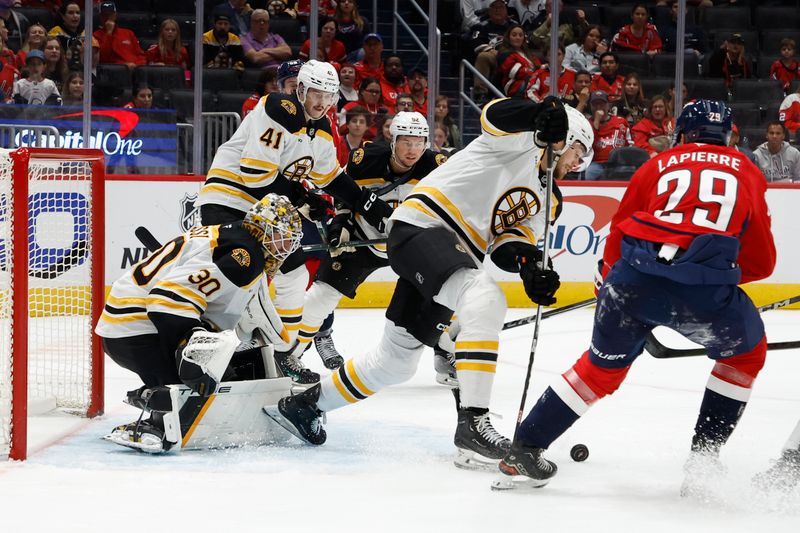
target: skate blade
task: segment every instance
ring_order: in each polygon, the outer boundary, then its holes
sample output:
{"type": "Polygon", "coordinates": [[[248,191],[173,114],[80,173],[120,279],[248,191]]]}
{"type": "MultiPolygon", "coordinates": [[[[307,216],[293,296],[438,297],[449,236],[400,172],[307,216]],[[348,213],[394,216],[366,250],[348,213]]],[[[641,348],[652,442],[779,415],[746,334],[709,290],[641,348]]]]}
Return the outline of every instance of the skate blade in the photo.
{"type": "Polygon", "coordinates": [[[141,441],[137,442],[130,440],[127,436],[117,433],[113,433],[101,437],[105,440],[121,446],[136,450],[145,453],[155,455],[165,453],[162,442],[153,440],[141,441]]]}
{"type": "Polygon", "coordinates": [[[520,475],[516,476],[510,476],[503,474],[492,482],[491,487],[492,491],[532,491],[535,489],[539,489],[548,484],[549,480],[539,480],[520,475]]]}
{"type": "Polygon", "coordinates": [[[457,449],[457,454],[453,461],[454,465],[458,468],[466,470],[477,471],[484,471],[497,472],[499,460],[494,460],[483,456],[471,450],[457,449]]]}
{"type": "Polygon", "coordinates": [[[302,435],[280,412],[277,405],[268,405],[263,407],[263,410],[266,414],[271,419],[284,429],[305,443],[312,445],[315,445],[302,436],[302,435]]]}
{"type": "Polygon", "coordinates": [[[451,376],[447,374],[437,374],[435,379],[438,384],[452,388],[459,388],[459,383],[458,379],[451,376]]]}

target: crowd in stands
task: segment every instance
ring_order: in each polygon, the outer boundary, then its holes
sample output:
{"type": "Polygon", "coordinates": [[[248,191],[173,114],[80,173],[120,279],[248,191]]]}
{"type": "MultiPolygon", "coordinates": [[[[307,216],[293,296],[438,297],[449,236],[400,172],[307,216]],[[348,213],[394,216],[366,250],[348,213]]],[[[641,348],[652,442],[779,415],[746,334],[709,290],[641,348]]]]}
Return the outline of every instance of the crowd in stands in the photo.
{"type": "MultiPolygon", "coordinates": [[[[367,141],[383,142],[394,114],[407,109],[427,114],[429,97],[436,102],[432,146],[448,152],[463,147],[462,134],[450,114],[451,102],[444,94],[428,95],[427,72],[384,50],[384,39],[359,12],[357,0],[205,0],[201,59],[194,58],[194,1],[144,2],[95,0],[94,29],[89,36],[84,33],[83,0],[0,0],[0,96],[8,103],[36,105],[80,105],[83,99],[83,46],[92,43],[92,104],[143,109],[161,107],[176,108],[179,120],[190,120],[194,108],[190,93],[198,69],[203,68],[203,86],[215,111],[237,111],[243,118],[264,94],[283,90],[279,66],[309,59],[311,42],[306,31],[312,1],[320,3],[316,58],[331,62],[340,73],[341,89],[334,117],[342,157],[367,141]],[[138,11],[140,3],[155,7],[138,11]]],[[[550,92],[551,72],[557,72],[556,91],[567,104],[585,113],[595,129],[594,163],[577,177],[584,179],[605,179],[612,176],[609,161],[651,157],[669,147],[674,123],[673,85],[678,13],[678,0],[652,0],[642,3],[555,1],[559,13],[557,67],[548,64],[553,0],[460,0],[455,29],[461,36],[457,54],[471,60],[478,72],[471,89],[473,100],[481,105],[500,93],[539,101],[550,92]]],[[[770,181],[800,180],[793,162],[800,121],[800,64],[795,55],[800,36],[800,15],[784,10],[785,26],[775,20],[755,26],[757,6],[745,0],[690,0],[685,30],[685,84],[681,88],[683,100],[702,97],[728,100],[733,108],[741,150],[761,164],[772,166],[765,173],[770,181]],[[766,140],[753,154],[744,140],[748,137],[766,140]],[[778,143],[775,123],[780,125],[783,135],[778,143]],[[769,33],[772,23],[785,31],[769,33]]]]}
{"type": "MultiPolygon", "coordinates": [[[[614,157],[624,165],[634,166],[671,146],[675,112],[673,103],[678,6],[677,0],[655,0],[640,3],[556,1],[559,13],[557,69],[549,68],[552,0],[461,0],[461,50],[479,72],[472,89],[473,100],[480,105],[497,96],[486,81],[506,96],[522,96],[540,102],[549,92],[551,71],[558,71],[557,94],[568,104],[585,113],[595,132],[594,163],[575,177],[581,179],[614,179],[614,157]]],[[[760,165],[769,181],[800,181],[800,170],[795,163],[800,154],[795,147],[800,123],[800,65],[795,54],[800,32],[800,7],[792,2],[764,2],[777,8],[775,15],[748,1],[689,0],[685,29],[683,102],[697,97],[728,100],[734,112],[739,148],[760,165]],[[753,153],[741,134],[764,141],[753,153]],[[763,46],[759,46],[754,16],[759,18],[763,46]]]]}

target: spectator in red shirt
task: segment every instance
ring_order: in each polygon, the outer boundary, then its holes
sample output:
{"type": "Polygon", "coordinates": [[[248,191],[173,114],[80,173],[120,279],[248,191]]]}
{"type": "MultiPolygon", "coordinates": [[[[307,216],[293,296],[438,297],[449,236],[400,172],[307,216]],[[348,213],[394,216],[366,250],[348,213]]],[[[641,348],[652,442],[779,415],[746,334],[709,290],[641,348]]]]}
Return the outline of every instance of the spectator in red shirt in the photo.
{"type": "Polygon", "coordinates": [[[785,97],[779,108],[779,119],[793,136],[800,131],[800,86],[798,86],[798,91],[785,97]]]}
{"type": "Polygon", "coordinates": [[[428,82],[427,73],[422,69],[418,67],[411,71],[409,79],[409,86],[412,98],[414,101],[414,111],[421,113],[423,116],[427,117],[428,99],[428,82]]]}
{"type": "Polygon", "coordinates": [[[116,24],[117,12],[115,2],[108,1],[101,3],[100,14],[101,27],[93,33],[100,45],[100,63],[124,64],[133,69],[138,65],[142,65],[146,63],[145,55],[136,36],[132,30],[120,27],[116,24]]]}
{"type": "Polygon", "coordinates": [[[514,23],[506,31],[497,47],[497,75],[500,79],[501,88],[506,96],[531,97],[530,89],[535,77],[537,69],[541,67],[541,62],[528,45],[523,26],[514,23]]]}
{"type": "Polygon", "coordinates": [[[123,106],[124,109],[153,109],[153,90],[146,84],[140,84],[135,87],[131,101],[123,106]]]}
{"type": "Polygon", "coordinates": [[[636,52],[645,53],[650,56],[660,53],[663,47],[661,39],[655,26],[648,22],[649,18],[649,13],[647,7],[642,3],[635,3],[631,12],[632,23],[622,27],[614,37],[612,41],[612,51],[636,52]]]}
{"type": "MultiPolygon", "coordinates": [[[[342,109],[345,114],[351,109],[357,106],[364,107],[370,113],[369,128],[366,138],[371,139],[377,135],[377,123],[381,115],[388,112],[387,108],[383,105],[381,88],[379,78],[371,77],[367,77],[362,82],[358,90],[359,96],[359,100],[346,104],[342,109]]],[[[339,120],[343,123],[343,119],[339,120]]]]}
{"type": "Polygon", "coordinates": [[[384,67],[382,58],[383,46],[382,37],[376,33],[370,33],[365,36],[363,42],[364,55],[363,59],[355,63],[357,77],[355,87],[359,88],[364,79],[368,77],[382,78],[384,73],[384,67]]]}
{"type": "Polygon", "coordinates": [[[670,147],[675,121],[668,113],[666,98],[662,95],[657,95],[649,101],[647,116],[632,127],[632,133],[635,146],[644,149],[653,157],[670,147]]]}
{"type": "Polygon", "coordinates": [[[414,112],[414,101],[410,93],[398,93],[394,112],[395,114],[401,112],[414,112]]]}
{"type": "Polygon", "coordinates": [[[241,113],[242,120],[254,108],[262,97],[266,94],[279,92],[279,89],[277,81],[277,69],[269,69],[261,72],[258,82],[255,88],[255,92],[243,103],[241,113]]]}
{"type": "Polygon", "coordinates": [[[590,106],[592,114],[591,121],[594,134],[594,157],[592,162],[586,170],[585,180],[595,180],[600,178],[604,169],[604,165],[607,161],[612,150],[618,148],[633,145],[631,138],[628,122],[623,118],[611,115],[609,111],[609,97],[604,91],[594,91],[590,98],[590,106]]]}
{"type": "Polygon", "coordinates": [[[591,80],[592,76],[588,71],[582,70],[575,73],[573,84],[573,89],[571,93],[562,98],[565,104],[573,107],[582,113],[587,114],[589,110],[589,101],[591,93],[591,80]]]}
{"type": "Polygon", "coordinates": [[[190,68],[190,59],[187,49],[182,44],[180,30],[178,23],[173,19],[165,19],[160,26],[158,42],[150,46],[146,53],[147,64],[156,65],[172,65],[181,67],[188,72],[190,68]]]}
{"type": "Polygon", "coordinates": [[[17,54],[7,46],[8,38],[8,30],[4,21],[0,18],[0,62],[7,64],[16,68],[17,62],[17,54]]]}
{"type": "Polygon", "coordinates": [[[0,63],[0,100],[6,103],[10,102],[13,94],[14,83],[19,79],[20,73],[14,66],[4,63],[0,63]]]}
{"type": "Polygon", "coordinates": [[[346,167],[351,151],[363,146],[365,142],[365,137],[371,117],[370,113],[366,108],[359,106],[354,106],[346,112],[346,134],[341,136],[337,145],[337,160],[342,167],[346,167]]]}
{"type": "Polygon", "coordinates": [[[27,53],[33,49],[37,49],[43,52],[47,38],[47,30],[40,24],[32,24],[28,29],[23,46],[17,54],[16,65],[18,69],[24,68],[27,53]]]}
{"type": "Polygon", "coordinates": [[[600,55],[600,61],[601,73],[593,75],[591,88],[593,92],[598,91],[603,91],[608,95],[608,99],[612,102],[621,99],[624,85],[624,77],[618,73],[619,65],[618,57],[615,53],[609,52],[600,55]]]}
{"type": "Polygon", "coordinates": [[[788,94],[790,90],[793,81],[800,79],[800,63],[795,59],[796,48],[796,44],[794,40],[790,38],[785,38],[781,40],[781,58],[777,59],[771,66],[770,71],[770,78],[783,82],[784,93],[788,94]]]}
{"type": "Polygon", "coordinates": [[[384,61],[384,75],[380,78],[381,84],[383,101],[389,110],[395,112],[395,104],[399,93],[410,93],[409,85],[405,75],[402,60],[398,55],[388,55],[384,61]]]}
{"type": "MultiPolygon", "coordinates": [[[[346,52],[344,44],[335,38],[337,30],[337,22],[332,18],[324,17],[320,17],[318,33],[317,54],[317,60],[338,64],[343,63],[346,58],[346,52]]],[[[308,60],[310,56],[310,39],[307,39],[303,44],[299,52],[299,59],[308,60]]]]}
{"type": "MultiPolygon", "coordinates": [[[[559,44],[557,56],[557,63],[560,73],[557,82],[557,96],[564,97],[572,93],[576,73],[573,69],[563,66],[564,52],[564,47],[559,44]]],[[[534,81],[532,85],[533,99],[536,101],[542,101],[550,92],[550,72],[549,65],[544,65],[536,72],[534,81]]],[[[549,51],[545,57],[550,57],[549,51]]]]}

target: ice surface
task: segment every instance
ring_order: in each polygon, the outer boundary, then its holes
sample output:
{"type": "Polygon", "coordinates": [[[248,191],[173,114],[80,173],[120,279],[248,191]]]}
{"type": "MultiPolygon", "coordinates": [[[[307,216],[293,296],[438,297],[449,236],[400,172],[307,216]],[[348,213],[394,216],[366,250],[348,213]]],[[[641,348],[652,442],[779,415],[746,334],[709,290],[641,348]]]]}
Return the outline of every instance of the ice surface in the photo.
{"type": "MultiPolygon", "coordinates": [[[[800,489],[787,495],[759,494],[750,486],[750,476],[770,466],[800,416],[800,351],[772,352],[754,390],[752,402],[722,456],[729,471],[720,504],[705,504],[679,498],[682,470],[703,389],[712,363],[704,358],[659,361],[643,354],[618,392],[595,405],[546,455],[559,464],[559,473],[547,487],[533,493],[493,493],[489,488],[495,474],[459,470],[452,466],[452,440],[456,418],[451,392],[435,383],[431,354],[424,356],[417,374],[410,382],[384,391],[361,403],[328,414],[328,443],[316,449],[293,440],[290,446],[180,453],[152,458],[100,440],[113,426],[135,419],[136,411],[120,402],[125,391],[140,386],[136,377],[107,360],[107,415],[101,419],[80,423],[77,431],[55,443],[34,435],[37,445],[26,463],[0,463],[0,531],[94,532],[99,531],[174,531],[201,528],[205,531],[390,532],[565,532],[582,530],[652,532],[800,532],[800,489]],[[585,463],[571,462],[568,451],[576,442],[588,445],[591,455],[585,463]]],[[[528,405],[587,348],[591,328],[592,310],[586,308],[543,321],[528,405]]],[[[491,409],[505,416],[494,425],[509,437],[513,431],[528,357],[532,325],[504,331],[491,409]]],[[[349,357],[375,344],[382,329],[383,310],[339,310],[333,335],[340,352],[349,357]]],[[[779,311],[765,314],[771,341],[794,339],[799,334],[800,312],[779,311]]],[[[327,374],[312,348],[304,358],[316,370],[327,374]]],[[[529,311],[513,310],[507,319],[522,317],[529,311]]]]}

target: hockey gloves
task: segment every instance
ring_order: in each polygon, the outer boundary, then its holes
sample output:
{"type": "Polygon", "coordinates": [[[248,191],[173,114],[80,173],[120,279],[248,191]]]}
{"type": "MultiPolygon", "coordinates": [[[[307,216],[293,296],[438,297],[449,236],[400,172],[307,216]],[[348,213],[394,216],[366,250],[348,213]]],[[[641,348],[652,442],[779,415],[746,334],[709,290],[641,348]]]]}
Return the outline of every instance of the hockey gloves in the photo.
{"type": "Polygon", "coordinates": [[[560,286],[559,275],[552,269],[552,262],[548,259],[547,266],[544,265],[543,254],[538,248],[531,246],[518,256],[519,272],[526,293],[533,303],[544,306],[552,305],[557,301],[554,295],[560,286]]]}
{"type": "Polygon", "coordinates": [[[328,199],[327,195],[321,194],[315,190],[308,188],[300,181],[291,181],[292,193],[292,202],[297,208],[300,213],[307,219],[313,222],[325,220],[333,207],[332,202],[328,199]]]}
{"type": "Polygon", "coordinates": [[[537,145],[544,148],[549,143],[557,143],[566,139],[569,124],[567,114],[563,104],[558,98],[551,96],[547,96],[540,105],[540,109],[535,119],[534,125],[535,131],[535,141],[537,145]]]}
{"type": "Polygon", "coordinates": [[[328,225],[327,236],[330,247],[329,253],[331,257],[336,257],[341,254],[347,252],[355,252],[355,247],[345,245],[351,240],[353,233],[353,226],[350,210],[340,210],[328,225]]]}
{"type": "Polygon", "coordinates": [[[364,219],[380,233],[385,233],[386,227],[386,220],[391,216],[393,209],[383,200],[379,198],[376,194],[363,187],[356,211],[361,214],[364,219]]]}

